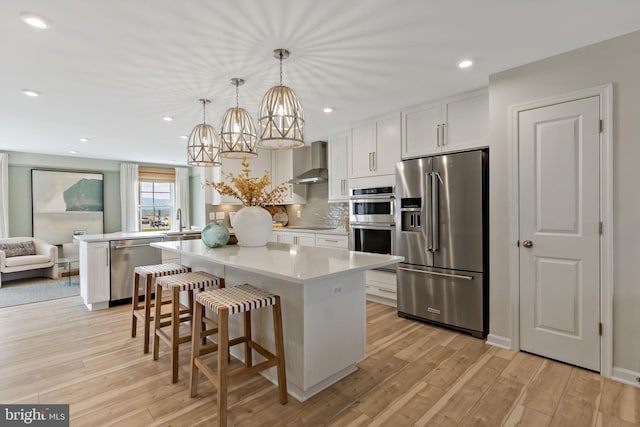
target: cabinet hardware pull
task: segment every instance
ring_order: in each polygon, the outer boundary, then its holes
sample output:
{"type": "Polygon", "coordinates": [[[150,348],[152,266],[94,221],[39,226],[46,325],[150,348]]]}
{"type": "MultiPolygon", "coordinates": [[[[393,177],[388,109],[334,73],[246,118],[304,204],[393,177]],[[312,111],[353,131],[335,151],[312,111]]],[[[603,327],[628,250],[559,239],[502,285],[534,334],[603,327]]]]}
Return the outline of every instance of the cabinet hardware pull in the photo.
{"type": "Polygon", "coordinates": [[[402,267],[398,267],[398,270],[402,270],[407,271],[420,273],[433,275],[447,277],[464,279],[465,280],[473,280],[473,276],[461,275],[453,274],[449,274],[434,272],[421,270],[402,267]]]}
{"type": "Polygon", "coordinates": [[[338,243],[338,240],[330,239],[321,239],[324,240],[326,242],[338,243]]]}
{"type": "Polygon", "coordinates": [[[437,145],[439,148],[440,144],[440,124],[437,125],[436,134],[436,139],[437,145]]]}
{"type": "Polygon", "coordinates": [[[109,248],[107,247],[105,248],[106,254],[106,258],[105,256],[106,264],[105,264],[108,268],[109,266],[109,248]]]}
{"type": "Polygon", "coordinates": [[[396,290],[392,290],[384,288],[378,287],[377,289],[383,292],[391,293],[396,294],[397,292],[396,290]]]}
{"type": "Polygon", "coordinates": [[[445,146],[445,129],[446,123],[441,125],[441,145],[444,146],[445,146]]]}

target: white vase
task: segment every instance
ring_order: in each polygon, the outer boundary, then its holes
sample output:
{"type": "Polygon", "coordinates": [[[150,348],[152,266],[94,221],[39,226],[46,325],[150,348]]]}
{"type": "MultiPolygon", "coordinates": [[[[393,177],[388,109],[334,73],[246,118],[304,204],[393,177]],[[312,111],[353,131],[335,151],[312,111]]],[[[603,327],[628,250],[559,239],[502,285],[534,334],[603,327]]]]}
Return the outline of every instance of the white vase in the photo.
{"type": "Polygon", "coordinates": [[[232,226],[239,246],[255,247],[266,245],[271,235],[272,229],[272,218],[269,212],[262,207],[254,206],[245,206],[237,212],[234,218],[232,226]]]}

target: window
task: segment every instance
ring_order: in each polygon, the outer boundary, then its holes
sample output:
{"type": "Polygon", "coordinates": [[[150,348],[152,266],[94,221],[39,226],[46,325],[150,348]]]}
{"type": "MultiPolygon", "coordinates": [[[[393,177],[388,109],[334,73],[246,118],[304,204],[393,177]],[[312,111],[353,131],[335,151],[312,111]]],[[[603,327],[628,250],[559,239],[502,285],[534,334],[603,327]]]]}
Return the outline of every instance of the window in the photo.
{"type": "Polygon", "coordinates": [[[175,181],[175,169],[153,168],[140,166],[139,169],[139,189],[140,231],[153,231],[170,230],[174,203],[175,181]]]}

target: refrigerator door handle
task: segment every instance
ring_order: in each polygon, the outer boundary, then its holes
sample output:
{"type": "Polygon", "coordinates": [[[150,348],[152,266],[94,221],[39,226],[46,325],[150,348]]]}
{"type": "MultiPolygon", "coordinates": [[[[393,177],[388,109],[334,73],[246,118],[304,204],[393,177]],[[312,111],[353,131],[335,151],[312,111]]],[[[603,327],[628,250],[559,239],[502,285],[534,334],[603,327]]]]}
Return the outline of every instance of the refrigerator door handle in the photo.
{"type": "Polygon", "coordinates": [[[455,278],[467,280],[473,280],[472,276],[454,274],[450,274],[434,272],[408,268],[399,266],[397,269],[400,270],[420,273],[439,276],[455,278]]]}
{"type": "Polygon", "coordinates": [[[433,252],[432,233],[432,225],[433,218],[431,217],[432,205],[432,185],[431,172],[426,172],[424,175],[425,199],[423,202],[423,204],[425,211],[425,215],[427,219],[427,225],[424,229],[423,233],[425,238],[426,243],[425,250],[427,252],[433,252]]]}
{"type": "Polygon", "coordinates": [[[431,242],[432,251],[437,251],[439,247],[439,181],[442,181],[440,175],[436,172],[432,172],[431,175],[431,226],[432,229],[431,234],[432,235],[431,242]]]}

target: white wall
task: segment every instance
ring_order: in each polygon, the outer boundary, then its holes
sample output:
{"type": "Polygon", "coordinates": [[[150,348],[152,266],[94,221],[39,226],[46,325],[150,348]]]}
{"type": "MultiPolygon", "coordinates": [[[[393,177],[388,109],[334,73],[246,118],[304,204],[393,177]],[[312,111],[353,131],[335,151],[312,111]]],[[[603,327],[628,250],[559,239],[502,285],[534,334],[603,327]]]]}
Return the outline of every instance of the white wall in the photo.
{"type": "Polygon", "coordinates": [[[490,76],[490,209],[491,215],[490,246],[491,250],[490,333],[510,339],[513,335],[510,326],[508,267],[508,209],[509,151],[508,147],[509,123],[508,106],[613,82],[614,88],[613,166],[614,206],[614,316],[613,357],[614,367],[640,373],[640,275],[637,264],[640,259],[640,156],[640,32],[636,32],[490,76]]]}

